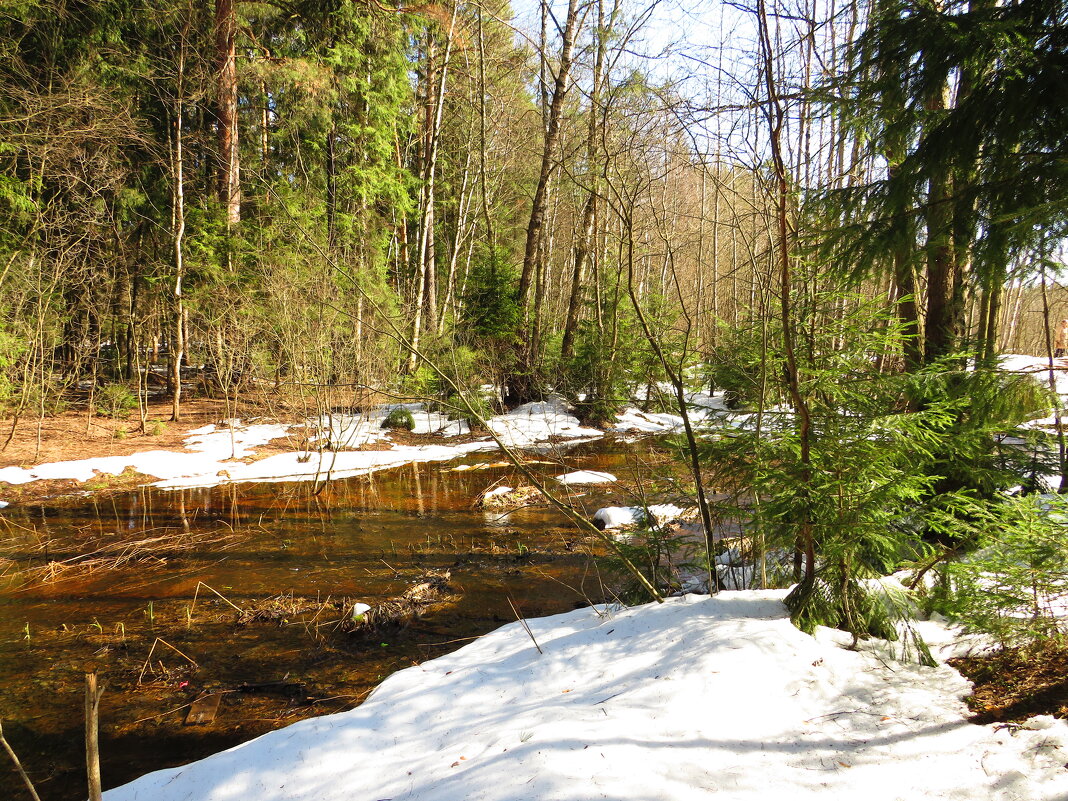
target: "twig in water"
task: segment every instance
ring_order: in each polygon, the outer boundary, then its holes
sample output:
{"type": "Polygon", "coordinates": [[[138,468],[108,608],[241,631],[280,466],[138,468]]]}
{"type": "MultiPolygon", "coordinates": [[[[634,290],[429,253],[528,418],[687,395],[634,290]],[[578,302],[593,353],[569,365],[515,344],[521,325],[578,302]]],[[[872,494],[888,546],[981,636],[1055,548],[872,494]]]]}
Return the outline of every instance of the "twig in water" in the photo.
{"type": "Polygon", "coordinates": [[[182,705],[158,714],[139,719],[133,722],[131,725],[137,725],[144,722],[157,719],[181,710],[191,706],[193,702],[189,702],[182,705]]]}
{"type": "Polygon", "coordinates": [[[485,635],[478,635],[476,636],[458,638],[440,642],[428,643],[422,643],[420,647],[441,647],[462,642],[468,642],[480,639],[485,635]]]}
{"type": "Polygon", "coordinates": [[[198,597],[199,589],[203,587],[215,594],[226,603],[240,613],[244,613],[244,610],[240,608],[216,590],[202,581],[198,581],[193,600],[190,607],[190,614],[191,614],[198,597]]]}
{"type": "Polygon", "coordinates": [[[534,644],[539,654],[543,654],[544,653],[537,642],[529,626],[518,610],[510,597],[507,598],[507,599],[518,620],[534,644]]]}
{"type": "Polygon", "coordinates": [[[16,754],[4,736],[1,724],[0,726],[0,746],[2,746],[14,764],[17,771],[27,788],[34,801],[41,801],[29,777],[23,768],[16,754]]]}
{"type": "Polygon", "coordinates": [[[166,646],[185,659],[195,668],[199,667],[196,661],[191,658],[178,649],[161,638],[157,637],[154,641],[142,669],[138,679],[138,684],[141,685],[143,677],[149,666],[151,658],[154,652],[156,645],[161,643],[166,646]]]}

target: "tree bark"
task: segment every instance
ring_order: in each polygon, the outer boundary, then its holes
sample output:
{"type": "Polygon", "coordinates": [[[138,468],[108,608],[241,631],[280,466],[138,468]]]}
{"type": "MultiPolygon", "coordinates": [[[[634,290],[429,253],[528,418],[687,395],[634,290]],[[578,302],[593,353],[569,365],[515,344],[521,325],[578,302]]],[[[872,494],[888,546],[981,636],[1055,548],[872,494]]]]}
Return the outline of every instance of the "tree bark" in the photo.
{"type": "Polygon", "coordinates": [[[89,801],[101,801],[102,793],[99,752],[99,727],[98,723],[100,699],[103,691],[98,688],[96,673],[85,674],[85,735],[89,801]]]}
{"type": "Polygon", "coordinates": [[[215,0],[215,33],[217,84],[218,157],[219,163],[218,193],[225,210],[227,225],[234,226],[240,222],[241,210],[240,168],[238,122],[238,86],[236,68],[236,9],[235,0],[215,0]]]}
{"type": "Polygon", "coordinates": [[[561,350],[562,360],[570,359],[574,352],[574,340],[577,330],[581,307],[582,289],[585,279],[585,271],[594,237],[595,222],[597,218],[598,181],[599,175],[596,165],[598,131],[603,130],[603,118],[599,106],[601,90],[604,79],[603,74],[607,41],[619,9],[619,0],[617,0],[607,24],[604,17],[604,0],[597,0],[597,40],[593,79],[590,97],[589,117],[585,147],[589,186],[588,194],[583,206],[581,222],[575,247],[571,285],[568,300],[561,350]]]}
{"type": "Polygon", "coordinates": [[[174,315],[173,340],[171,350],[171,365],[172,421],[181,420],[181,368],[185,353],[184,310],[183,284],[184,276],[184,263],[183,242],[185,230],[184,177],[184,160],[182,130],[182,103],[179,97],[174,125],[175,131],[173,209],[173,253],[175,273],[173,294],[174,302],[174,315]]]}
{"type": "Polygon", "coordinates": [[[435,239],[435,178],[447,78],[458,5],[453,6],[438,78],[436,58],[437,48],[432,31],[427,33],[427,63],[425,79],[424,126],[421,143],[422,155],[421,219],[417,249],[418,267],[418,289],[413,323],[412,348],[408,365],[409,371],[413,371],[417,363],[416,351],[420,348],[423,329],[434,330],[437,326],[437,269],[435,239]]]}
{"type": "Polygon", "coordinates": [[[561,55],[555,78],[544,136],[541,162],[526,233],[523,265],[520,278],[519,297],[525,316],[531,284],[538,258],[538,248],[545,216],[547,189],[553,166],[553,157],[559,138],[563,106],[573,60],[574,43],[579,25],[578,0],[570,0],[564,30],[562,34],[561,55]]]}
{"type": "Polygon", "coordinates": [[[541,243],[547,203],[548,186],[553,170],[553,160],[559,139],[563,107],[573,62],[574,43],[581,25],[579,0],[569,0],[564,29],[561,33],[561,53],[545,123],[541,162],[526,232],[523,261],[518,294],[521,313],[519,336],[521,351],[518,373],[510,378],[508,395],[511,402],[529,401],[533,394],[533,355],[538,347],[528,328],[531,311],[531,288],[537,272],[541,269],[541,243]]]}

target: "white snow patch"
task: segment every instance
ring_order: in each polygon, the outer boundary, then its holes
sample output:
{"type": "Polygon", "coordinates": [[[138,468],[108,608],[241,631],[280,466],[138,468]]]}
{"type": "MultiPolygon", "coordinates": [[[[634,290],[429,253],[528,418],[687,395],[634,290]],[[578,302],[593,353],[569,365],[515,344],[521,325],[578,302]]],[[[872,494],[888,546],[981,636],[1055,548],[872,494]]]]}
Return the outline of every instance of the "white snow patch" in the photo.
{"type": "Polygon", "coordinates": [[[211,486],[226,482],[259,482],[329,480],[360,475],[417,462],[448,461],[476,451],[494,449],[492,443],[479,441],[465,444],[453,445],[394,446],[391,450],[353,451],[296,452],[279,454],[251,463],[221,463],[219,472],[172,476],[157,482],[153,486],[170,489],[211,486]]]}
{"type": "MultiPolygon", "coordinates": [[[[631,525],[638,525],[646,521],[646,509],[642,507],[603,507],[595,512],[593,518],[594,524],[601,523],[599,527],[605,530],[619,528],[631,525]]],[[[677,506],[670,504],[655,504],[647,507],[653,525],[661,526],[682,514],[684,510],[677,506]]]]}
{"type": "Polygon", "coordinates": [[[594,525],[601,523],[598,527],[604,530],[610,530],[638,524],[644,517],[643,510],[636,507],[604,507],[597,510],[593,517],[594,525]]]}
{"type": "Polygon", "coordinates": [[[470,429],[465,421],[452,420],[445,414],[429,411],[421,403],[384,405],[358,414],[339,414],[325,415],[309,421],[309,425],[321,433],[311,441],[329,441],[332,449],[355,449],[371,443],[390,440],[389,430],[383,429],[382,424],[394,409],[401,408],[408,410],[412,416],[414,424],[411,434],[438,434],[449,438],[469,433],[470,429]]]}
{"type": "Polygon", "coordinates": [[[597,484],[617,482],[617,477],[610,473],[597,471],[576,471],[554,477],[556,481],[565,485],[597,484]]]}
{"type": "Polygon", "coordinates": [[[619,432],[632,431],[647,433],[664,433],[683,429],[683,417],[673,414],[644,412],[636,408],[630,407],[617,415],[617,422],[612,429],[619,432]]]}
{"type": "Polygon", "coordinates": [[[1068,796],[1068,723],[1041,716],[1019,730],[969,724],[962,698],[970,686],[955,670],[892,662],[808,636],[790,625],[778,591],[679,597],[629,610],[583,610],[526,622],[544,653],[538,654],[520,623],[511,624],[452,654],[393,674],[360,707],[348,712],[306,720],[190,765],[159,771],[104,794],[107,801],[341,801],[394,798],[418,801],[607,798],[617,801],[670,801],[860,798],[882,801],[923,798],[983,801],[994,798],[1061,801],[1068,796]]]}
{"type": "MultiPolygon", "coordinates": [[[[398,445],[389,450],[361,451],[367,445],[389,441],[389,433],[380,427],[393,406],[383,406],[364,413],[327,415],[307,421],[307,444],[316,446],[314,450],[296,450],[248,463],[234,461],[254,455],[255,448],[290,433],[288,425],[245,424],[233,419],[220,426],[208,425],[190,432],[185,444],[193,453],[154,450],[120,457],[106,457],[42,464],[30,468],[8,467],[0,469],[0,483],[21,484],[42,479],[71,479],[84,482],[99,474],[119,474],[128,469],[157,478],[156,486],[170,489],[213,486],[221,483],[325,480],[354,476],[415,462],[450,461],[474,452],[497,450],[497,446],[489,437],[463,444],[403,447],[398,445]]],[[[604,436],[600,430],[581,427],[559,398],[528,404],[487,422],[507,446],[523,448],[551,439],[583,441],[604,436]]],[[[468,424],[430,411],[417,404],[407,404],[415,421],[414,434],[436,433],[448,438],[469,433],[468,424]]]]}
{"type": "Polygon", "coordinates": [[[566,404],[561,398],[555,397],[548,400],[525,404],[506,414],[494,417],[486,422],[506,447],[526,447],[538,442],[556,438],[572,439],[583,438],[589,439],[602,437],[604,433],[597,429],[582,427],[577,418],[567,412],[566,404]]]}
{"type": "MultiPolygon", "coordinates": [[[[1050,364],[1048,358],[1019,354],[1004,354],[999,357],[999,366],[1002,370],[1031,374],[1041,385],[1048,386],[1050,364]]],[[[1053,360],[1054,376],[1056,391],[1062,396],[1068,395],[1068,359],[1060,358],[1053,360]]]]}

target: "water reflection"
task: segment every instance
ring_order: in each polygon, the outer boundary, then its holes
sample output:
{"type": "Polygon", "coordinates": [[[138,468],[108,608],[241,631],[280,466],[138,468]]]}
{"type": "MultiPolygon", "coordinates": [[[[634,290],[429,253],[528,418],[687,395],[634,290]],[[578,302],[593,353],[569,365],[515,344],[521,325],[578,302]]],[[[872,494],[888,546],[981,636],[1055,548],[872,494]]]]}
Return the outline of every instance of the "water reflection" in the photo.
{"type": "MultiPolygon", "coordinates": [[[[80,722],[82,674],[100,670],[108,687],[101,710],[105,786],[113,786],[154,768],[186,762],[302,717],[352,706],[389,672],[438,655],[513,618],[509,597],[529,616],[555,613],[601,598],[602,586],[586,544],[558,514],[547,508],[526,508],[507,513],[483,511],[472,506],[479,493],[493,483],[522,484],[512,467],[471,459],[475,469],[455,471],[455,465],[416,465],[314,487],[311,483],[230,485],[163,492],[146,487],[119,495],[86,497],[82,503],[49,503],[5,509],[0,518],[0,708],[5,730],[46,799],[83,799],[80,722]],[[449,570],[460,593],[405,628],[369,638],[335,636],[331,630],[341,598],[373,603],[399,595],[427,570],[449,570]],[[298,619],[241,625],[217,593],[242,610],[282,598],[301,599],[320,611],[298,619]],[[209,726],[183,727],[183,708],[201,692],[227,691],[218,720],[209,726]],[[305,701],[235,691],[238,687],[284,679],[304,687],[305,701]],[[158,637],[195,662],[195,669],[162,646],[148,667],[151,681],[138,685],[137,677],[158,637]]],[[[623,473],[649,454],[599,442],[569,453],[565,463],[538,466],[548,476],[579,468],[623,473]]],[[[23,792],[9,765],[0,765],[0,798],[23,792]]],[[[591,508],[613,499],[611,486],[582,491],[591,508]]]]}

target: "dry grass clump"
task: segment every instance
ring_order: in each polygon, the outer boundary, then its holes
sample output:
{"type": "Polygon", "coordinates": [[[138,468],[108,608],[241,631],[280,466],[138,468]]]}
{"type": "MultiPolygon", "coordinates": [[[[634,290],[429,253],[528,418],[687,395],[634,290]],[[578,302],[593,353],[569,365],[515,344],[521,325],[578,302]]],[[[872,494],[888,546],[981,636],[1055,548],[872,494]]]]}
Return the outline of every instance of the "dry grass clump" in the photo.
{"type": "MultiPolygon", "coordinates": [[[[50,559],[43,564],[31,565],[21,571],[22,580],[32,583],[51,583],[62,579],[81,578],[89,574],[104,570],[116,570],[133,566],[149,566],[166,564],[169,559],[183,555],[192,550],[210,546],[214,548],[234,546],[242,537],[233,531],[194,532],[178,531],[166,531],[148,536],[120,540],[102,545],[94,550],[59,559],[50,559]]],[[[46,546],[42,543],[37,550],[44,551],[46,546]]]]}
{"type": "Polygon", "coordinates": [[[450,596],[458,594],[458,590],[450,584],[451,574],[450,570],[431,570],[419,577],[416,582],[399,596],[374,605],[362,614],[354,615],[351,611],[354,607],[350,604],[346,606],[347,613],[340,623],[341,630],[350,633],[373,632],[388,628],[404,627],[419,617],[432,607],[441,603],[450,596]]]}
{"type": "Polygon", "coordinates": [[[535,486],[522,486],[503,492],[494,492],[490,490],[481,494],[475,503],[477,507],[495,511],[513,509],[525,506],[538,505],[544,503],[544,499],[541,493],[535,486]]]}

